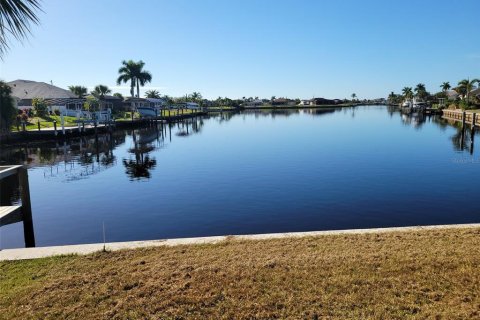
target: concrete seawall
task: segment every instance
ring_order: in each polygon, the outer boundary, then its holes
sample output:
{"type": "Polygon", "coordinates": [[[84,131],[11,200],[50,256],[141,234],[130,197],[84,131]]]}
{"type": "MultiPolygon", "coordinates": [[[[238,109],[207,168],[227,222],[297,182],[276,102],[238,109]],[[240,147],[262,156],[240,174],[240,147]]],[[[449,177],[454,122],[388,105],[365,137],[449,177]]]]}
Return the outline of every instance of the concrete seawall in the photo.
{"type": "Polygon", "coordinates": [[[213,244],[228,240],[263,240],[287,238],[313,237],[320,236],[354,234],[376,234],[394,232],[407,232],[450,229],[457,229],[480,228],[480,223],[477,224],[467,224],[445,225],[381,228],[321,231],[301,232],[279,233],[226,236],[219,236],[186,238],[139,241],[87,244],[58,246],[30,248],[8,249],[0,250],[0,261],[9,260],[17,260],[43,258],[52,256],[76,254],[81,255],[89,254],[103,250],[112,251],[153,247],[167,246],[213,244]]]}

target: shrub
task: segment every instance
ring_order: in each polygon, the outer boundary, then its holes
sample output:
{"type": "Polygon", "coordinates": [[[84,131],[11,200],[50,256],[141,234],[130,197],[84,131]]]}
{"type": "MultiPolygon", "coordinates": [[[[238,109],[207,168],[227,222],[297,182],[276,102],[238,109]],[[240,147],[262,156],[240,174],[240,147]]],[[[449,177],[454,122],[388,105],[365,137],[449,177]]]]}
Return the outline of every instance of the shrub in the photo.
{"type": "Polygon", "coordinates": [[[94,97],[87,97],[87,98],[84,104],[84,110],[92,112],[100,110],[99,109],[99,100],[94,97]]]}
{"type": "Polygon", "coordinates": [[[40,117],[44,117],[48,115],[48,107],[43,98],[33,98],[32,101],[32,105],[34,108],[36,116],[40,117]]]}
{"type": "Polygon", "coordinates": [[[11,88],[4,82],[0,80],[0,131],[10,131],[10,128],[13,123],[15,116],[17,112],[14,103],[13,99],[11,96],[11,88]]]}

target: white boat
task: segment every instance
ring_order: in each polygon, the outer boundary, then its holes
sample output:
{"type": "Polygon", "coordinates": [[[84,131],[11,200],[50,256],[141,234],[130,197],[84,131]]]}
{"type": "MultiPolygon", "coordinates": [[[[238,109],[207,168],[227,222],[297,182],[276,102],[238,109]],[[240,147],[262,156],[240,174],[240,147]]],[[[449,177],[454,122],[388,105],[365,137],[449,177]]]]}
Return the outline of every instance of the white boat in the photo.
{"type": "Polygon", "coordinates": [[[190,102],[184,102],[186,103],[181,103],[176,106],[176,108],[183,109],[189,109],[196,110],[200,109],[199,105],[198,103],[190,102]]]}
{"type": "Polygon", "coordinates": [[[136,107],[138,113],[140,113],[141,117],[155,117],[160,115],[162,109],[160,108],[146,106],[136,107]]]}
{"type": "Polygon", "coordinates": [[[413,101],[413,108],[416,109],[423,109],[427,107],[426,102],[425,102],[422,100],[418,98],[414,98],[413,101]]]}
{"type": "Polygon", "coordinates": [[[412,102],[409,100],[405,100],[402,104],[401,106],[404,108],[412,107],[411,106],[412,102]]]}
{"type": "Polygon", "coordinates": [[[147,102],[136,106],[137,112],[139,112],[142,117],[156,117],[161,115],[161,111],[164,107],[164,103],[165,103],[164,99],[146,98],[147,102]]]}

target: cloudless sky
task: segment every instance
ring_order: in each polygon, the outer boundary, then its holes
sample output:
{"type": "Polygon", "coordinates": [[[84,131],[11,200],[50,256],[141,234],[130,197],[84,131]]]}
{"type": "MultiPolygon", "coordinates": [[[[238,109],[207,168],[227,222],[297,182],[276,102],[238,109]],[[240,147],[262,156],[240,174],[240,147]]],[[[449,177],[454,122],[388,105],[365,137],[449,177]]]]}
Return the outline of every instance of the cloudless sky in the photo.
{"type": "Polygon", "coordinates": [[[144,60],[146,69],[153,74],[153,82],[143,89],[157,89],[163,94],[177,97],[197,90],[206,98],[222,97],[239,98],[244,96],[304,98],[319,97],[344,98],[356,93],[359,98],[386,97],[390,91],[400,92],[404,86],[414,86],[420,82],[425,83],[428,91],[437,92],[442,81],[449,81],[453,85],[463,78],[480,78],[480,0],[362,0],[313,1],[289,0],[173,0],[169,1],[145,0],[44,0],[40,26],[32,28],[32,36],[23,44],[14,42],[0,66],[0,78],[7,81],[24,79],[47,82],[65,88],[71,85],[84,85],[91,89],[98,84],[106,84],[115,91],[128,95],[128,85],[115,86],[119,67],[123,59],[144,60]]]}

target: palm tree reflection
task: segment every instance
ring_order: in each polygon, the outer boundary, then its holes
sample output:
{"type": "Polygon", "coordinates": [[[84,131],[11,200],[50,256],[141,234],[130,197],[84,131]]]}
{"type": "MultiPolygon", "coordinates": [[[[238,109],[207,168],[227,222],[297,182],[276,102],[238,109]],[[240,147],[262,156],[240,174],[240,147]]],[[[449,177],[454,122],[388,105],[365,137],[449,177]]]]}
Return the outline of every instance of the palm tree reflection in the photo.
{"type": "Polygon", "coordinates": [[[137,136],[134,130],[132,137],[133,137],[134,146],[127,151],[135,156],[133,160],[133,158],[127,159],[123,159],[123,164],[126,170],[125,172],[129,176],[130,180],[150,179],[151,175],[150,171],[156,167],[157,162],[155,158],[151,158],[149,153],[156,149],[155,148],[150,141],[139,139],[137,141],[137,136]]]}

